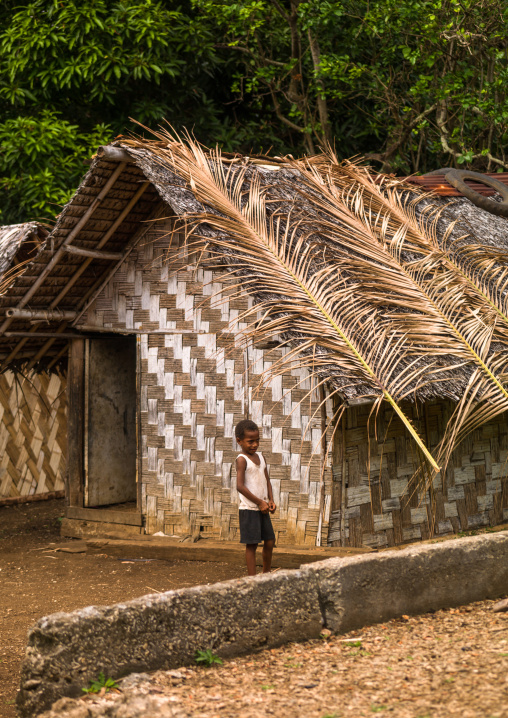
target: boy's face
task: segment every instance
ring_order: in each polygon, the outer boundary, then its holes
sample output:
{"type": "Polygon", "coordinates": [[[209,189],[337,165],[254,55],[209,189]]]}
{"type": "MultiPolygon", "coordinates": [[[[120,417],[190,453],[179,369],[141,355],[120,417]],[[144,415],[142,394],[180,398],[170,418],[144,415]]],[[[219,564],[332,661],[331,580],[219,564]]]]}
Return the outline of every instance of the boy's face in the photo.
{"type": "Polygon", "coordinates": [[[237,438],[237,441],[240,446],[245,454],[253,454],[257,451],[259,444],[259,430],[246,430],[242,439],[237,438]]]}

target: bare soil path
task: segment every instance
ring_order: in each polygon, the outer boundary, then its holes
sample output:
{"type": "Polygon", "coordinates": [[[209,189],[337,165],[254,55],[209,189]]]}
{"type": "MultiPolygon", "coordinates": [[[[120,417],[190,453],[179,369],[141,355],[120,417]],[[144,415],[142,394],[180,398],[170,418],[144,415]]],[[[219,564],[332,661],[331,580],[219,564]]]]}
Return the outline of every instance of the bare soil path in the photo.
{"type": "MultiPolygon", "coordinates": [[[[125,716],[125,700],[141,699],[139,714],[130,702],[128,714],[132,718],[153,715],[180,718],[255,718],[268,715],[277,718],[362,718],[385,713],[398,718],[508,718],[508,613],[492,613],[492,600],[464,607],[415,617],[407,617],[361,630],[347,636],[330,636],[300,644],[294,644],[225,662],[223,666],[157,672],[136,684],[129,678],[119,683],[124,692],[74,702],[73,718],[95,715],[113,716],[125,716]],[[163,712],[143,711],[143,700],[156,701],[163,712]]],[[[20,664],[24,653],[27,629],[40,617],[59,610],[68,611],[90,604],[111,604],[148,593],[240,577],[244,568],[226,564],[176,561],[124,562],[117,556],[60,553],[53,550],[69,540],[59,538],[59,520],[63,513],[63,501],[53,502],[0,509],[0,718],[15,718],[14,700],[18,686],[20,664]]]]}
{"type": "Polygon", "coordinates": [[[15,718],[14,702],[19,684],[19,672],[26,645],[27,630],[41,617],[59,611],[69,611],[89,605],[108,605],[150,593],[225,580],[242,576],[245,572],[243,567],[226,564],[189,561],[168,561],[160,560],[124,562],[120,558],[103,555],[72,554],[53,551],[61,544],[69,544],[70,540],[59,536],[60,520],[64,513],[64,500],[50,501],[0,508],[0,718],[15,718]]]}

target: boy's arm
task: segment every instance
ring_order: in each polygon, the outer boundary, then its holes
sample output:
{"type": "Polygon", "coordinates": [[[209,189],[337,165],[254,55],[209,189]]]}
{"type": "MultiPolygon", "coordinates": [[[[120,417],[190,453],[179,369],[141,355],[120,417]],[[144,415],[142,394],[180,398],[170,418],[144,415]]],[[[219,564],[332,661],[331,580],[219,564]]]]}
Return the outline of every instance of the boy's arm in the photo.
{"type": "Polygon", "coordinates": [[[270,513],[274,513],[276,509],[276,505],[274,501],[271,483],[267,468],[265,463],[265,470],[264,470],[267,483],[267,487],[269,502],[268,506],[270,513]]]}
{"type": "Polygon", "coordinates": [[[245,470],[247,465],[245,458],[239,456],[236,461],[237,477],[237,490],[249,500],[255,503],[259,508],[262,513],[267,513],[269,509],[269,505],[263,500],[254,495],[245,485],[245,470]]]}

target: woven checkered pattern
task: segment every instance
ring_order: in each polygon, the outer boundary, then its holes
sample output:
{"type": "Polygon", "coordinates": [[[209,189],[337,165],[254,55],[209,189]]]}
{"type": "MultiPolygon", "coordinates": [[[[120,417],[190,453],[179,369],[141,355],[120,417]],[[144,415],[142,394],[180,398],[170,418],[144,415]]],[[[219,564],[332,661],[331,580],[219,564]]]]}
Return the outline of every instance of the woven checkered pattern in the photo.
{"type": "Polygon", "coordinates": [[[0,375],[0,498],[8,498],[63,490],[66,465],[65,461],[67,434],[65,379],[57,374],[48,375],[31,373],[26,378],[21,375],[7,372],[0,375]]]}
{"type": "MultiPolygon", "coordinates": [[[[271,365],[281,356],[281,349],[243,348],[241,316],[249,301],[246,296],[233,298],[228,293],[228,279],[220,272],[194,268],[184,256],[177,264],[166,260],[178,251],[178,239],[174,234],[169,248],[169,222],[149,232],[142,247],[132,253],[82,320],[87,325],[138,330],[141,361],[140,388],[143,510],[147,533],[181,534],[200,531],[202,535],[233,540],[238,538],[238,505],[234,465],[237,452],[233,426],[244,417],[252,418],[261,428],[261,450],[267,459],[278,509],[273,522],[279,544],[316,544],[319,517],[321,466],[321,419],[317,394],[306,371],[296,367],[262,384],[271,365]]],[[[440,475],[435,479],[433,495],[419,496],[409,483],[417,463],[403,425],[383,406],[377,416],[377,433],[367,405],[348,409],[346,416],[346,496],[342,508],[342,431],[336,431],[333,453],[333,472],[325,466],[325,497],[321,538],[323,544],[339,542],[341,515],[345,513],[345,536],[348,545],[388,546],[430,537],[431,524],[429,506],[434,501],[436,521],[434,531],[439,534],[507,521],[507,428],[505,416],[482,428],[467,441],[453,459],[443,485],[440,475]]],[[[427,403],[424,416],[412,418],[432,447],[438,443],[451,408],[444,402],[427,403]]],[[[327,406],[329,418],[333,407],[327,406]]]]}
{"type": "MultiPolygon", "coordinates": [[[[424,495],[416,490],[412,479],[417,463],[413,445],[399,420],[388,407],[381,407],[376,421],[370,416],[371,406],[362,406],[348,409],[346,419],[346,469],[345,534],[349,545],[390,546],[431,537],[431,528],[437,536],[496,525],[508,520],[508,422],[505,414],[472,433],[453,454],[444,479],[439,475],[434,478],[432,489],[424,495]]],[[[433,449],[437,445],[452,411],[451,403],[437,400],[417,408],[406,404],[405,411],[433,449]]],[[[329,541],[335,543],[340,541],[342,470],[342,447],[338,445],[334,453],[333,470],[333,509],[331,513],[329,541]]]]}
{"type": "MultiPolygon", "coordinates": [[[[168,265],[167,256],[177,251],[177,238],[173,235],[170,251],[167,227],[159,226],[129,258],[82,320],[84,324],[147,330],[140,337],[141,373],[142,493],[147,532],[182,533],[201,531],[202,535],[232,540],[239,537],[235,460],[238,453],[233,427],[243,418],[250,418],[261,427],[261,450],[266,459],[278,508],[273,523],[279,544],[315,544],[318,531],[321,471],[321,421],[318,397],[306,372],[297,367],[270,381],[263,381],[263,375],[281,355],[281,349],[244,348],[238,340],[246,325],[237,319],[247,307],[248,297],[230,298],[222,273],[189,267],[185,257],[177,264],[168,265]]],[[[331,467],[325,471],[326,496],[322,536],[326,543],[331,491],[331,467]]]]}

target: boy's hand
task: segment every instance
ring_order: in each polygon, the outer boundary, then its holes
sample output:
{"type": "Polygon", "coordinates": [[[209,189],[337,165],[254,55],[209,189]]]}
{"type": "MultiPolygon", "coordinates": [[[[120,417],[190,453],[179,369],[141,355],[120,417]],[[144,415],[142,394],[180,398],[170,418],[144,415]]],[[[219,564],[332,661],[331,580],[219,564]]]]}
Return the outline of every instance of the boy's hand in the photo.
{"type": "Polygon", "coordinates": [[[270,513],[274,513],[275,512],[277,507],[276,506],[275,502],[272,500],[268,503],[268,509],[270,513]]]}
{"type": "Polygon", "coordinates": [[[266,502],[262,500],[258,505],[259,508],[261,513],[265,514],[269,513],[269,504],[266,502]]]}

